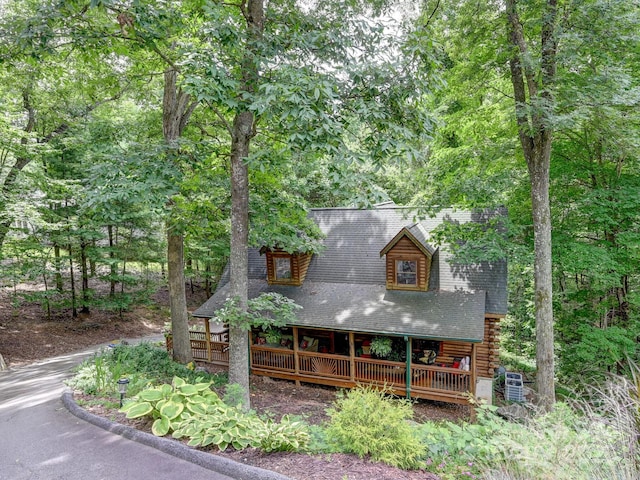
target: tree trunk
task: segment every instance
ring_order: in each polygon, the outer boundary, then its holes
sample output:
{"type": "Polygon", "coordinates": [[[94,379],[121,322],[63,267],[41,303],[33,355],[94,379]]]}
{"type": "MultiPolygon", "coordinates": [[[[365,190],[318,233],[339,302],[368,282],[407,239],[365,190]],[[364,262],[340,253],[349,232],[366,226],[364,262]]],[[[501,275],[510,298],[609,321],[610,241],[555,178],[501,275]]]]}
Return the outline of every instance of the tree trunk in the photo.
{"type": "MultiPolygon", "coordinates": [[[[248,300],[248,170],[245,160],[248,154],[251,136],[253,129],[253,114],[249,112],[243,112],[235,117],[231,157],[231,182],[232,188],[230,273],[230,296],[238,301],[238,306],[242,312],[246,311],[248,300]]],[[[245,329],[230,325],[229,338],[230,342],[229,357],[229,383],[240,385],[243,389],[243,408],[250,409],[249,386],[249,345],[248,334],[245,329]]]]}
{"type": "Polygon", "coordinates": [[[61,295],[63,292],[64,287],[63,282],[61,259],[60,252],[60,247],[57,241],[54,245],[54,257],[55,279],[56,289],[61,295]]]}
{"type": "Polygon", "coordinates": [[[522,25],[516,8],[517,0],[506,0],[506,10],[510,40],[514,53],[510,61],[511,78],[514,91],[519,138],[528,167],[530,177],[534,236],[534,269],[535,291],[537,386],[540,406],[544,411],[552,410],[555,401],[554,348],[554,324],[552,304],[552,265],[551,220],[549,198],[549,176],[552,140],[552,127],[547,120],[552,114],[553,102],[551,87],[556,77],[556,53],[557,45],[555,35],[557,12],[556,0],[547,0],[547,6],[542,18],[540,73],[534,69],[531,60],[526,60],[529,54],[522,25]],[[541,111],[540,105],[545,105],[546,111],[541,111]]]}
{"type": "Polygon", "coordinates": [[[537,388],[540,407],[547,412],[552,409],[555,402],[554,333],[554,326],[552,302],[552,257],[551,220],[549,200],[549,181],[550,147],[551,142],[548,141],[549,153],[541,152],[537,154],[538,158],[528,160],[530,173],[532,207],[534,234],[534,249],[535,253],[534,266],[535,292],[536,340],[537,388]]]}
{"type": "MultiPolygon", "coordinates": [[[[178,362],[187,363],[193,360],[189,338],[188,321],[184,274],[184,242],[182,232],[176,230],[169,220],[167,224],[168,277],[173,343],[173,358],[178,362]]],[[[171,156],[178,153],[177,141],[180,137],[197,103],[189,104],[190,96],[177,87],[177,70],[171,66],[164,73],[165,80],[163,102],[163,134],[168,147],[167,155],[171,156]]]]}
{"type": "MultiPolygon", "coordinates": [[[[90,270],[90,274],[91,278],[95,278],[96,276],[96,260],[94,255],[89,261],[90,270]]],[[[91,243],[94,253],[96,250],[97,243],[95,239],[94,238],[91,243]]]]}
{"type": "Polygon", "coordinates": [[[179,234],[172,234],[170,226],[167,226],[168,254],[168,260],[170,307],[173,341],[173,357],[176,361],[186,364],[193,360],[191,349],[188,328],[188,316],[185,291],[185,286],[183,270],[183,237],[179,234]]]}
{"type": "Polygon", "coordinates": [[[87,252],[86,254],[87,245],[85,241],[83,240],[80,245],[81,269],[82,293],[82,297],[81,314],[90,314],[89,303],[89,282],[87,252]]]}
{"type": "MultiPolygon", "coordinates": [[[[239,110],[234,119],[232,130],[231,161],[231,185],[232,191],[230,273],[230,295],[237,300],[241,312],[246,312],[248,301],[248,207],[249,203],[247,158],[249,154],[251,140],[255,134],[254,115],[250,109],[239,110]]],[[[242,90],[251,93],[256,90],[259,74],[255,48],[256,42],[260,40],[264,27],[264,0],[247,0],[241,7],[247,25],[248,35],[245,54],[242,63],[242,90]]],[[[249,335],[245,329],[230,325],[229,338],[230,343],[229,358],[229,382],[241,386],[243,391],[242,406],[247,411],[250,407],[249,384],[249,335]]]]}
{"type": "Polygon", "coordinates": [[[207,262],[205,266],[205,294],[208,299],[211,295],[211,266],[210,262],[207,262]]]}
{"type": "Polygon", "coordinates": [[[116,280],[117,270],[116,265],[114,260],[115,258],[115,253],[114,251],[115,245],[113,227],[112,225],[108,225],[107,229],[108,233],[109,248],[110,268],[110,298],[114,299],[115,295],[116,280]]]}
{"type": "Polygon", "coordinates": [[[75,279],[73,262],[72,247],[70,243],[68,246],[69,255],[70,275],[71,296],[72,310],[72,318],[76,319],[78,316],[77,308],[76,295],[75,279]]]}

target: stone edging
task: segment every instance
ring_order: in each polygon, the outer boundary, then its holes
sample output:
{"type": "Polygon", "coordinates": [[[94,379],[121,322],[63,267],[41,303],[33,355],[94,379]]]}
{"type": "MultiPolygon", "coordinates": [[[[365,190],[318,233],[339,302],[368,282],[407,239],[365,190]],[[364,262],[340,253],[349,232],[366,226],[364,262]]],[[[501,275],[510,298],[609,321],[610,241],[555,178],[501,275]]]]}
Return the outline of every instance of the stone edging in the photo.
{"type": "Polygon", "coordinates": [[[71,391],[67,390],[63,393],[61,400],[68,411],[75,416],[94,425],[128,439],[148,446],[181,459],[237,480],[292,480],[291,478],[271,471],[243,464],[218,456],[191,448],[179,442],[147,433],[109,420],[91,413],[78,406],[74,399],[71,391]]]}

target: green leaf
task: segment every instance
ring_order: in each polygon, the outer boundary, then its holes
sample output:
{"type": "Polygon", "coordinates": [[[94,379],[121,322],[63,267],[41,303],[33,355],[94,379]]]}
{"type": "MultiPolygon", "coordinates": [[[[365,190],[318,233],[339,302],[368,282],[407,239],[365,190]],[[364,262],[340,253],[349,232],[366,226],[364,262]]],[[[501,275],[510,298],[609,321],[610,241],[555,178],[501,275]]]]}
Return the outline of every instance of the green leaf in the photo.
{"type": "Polygon", "coordinates": [[[184,404],[173,402],[167,402],[159,409],[160,413],[163,417],[167,417],[170,421],[176,418],[183,412],[184,408],[184,404]]]}
{"type": "Polygon", "coordinates": [[[150,414],[153,410],[153,406],[148,402],[137,402],[127,409],[127,413],[126,418],[137,418],[145,416],[150,414]]]}
{"type": "Polygon", "coordinates": [[[160,390],[162,393],[164,397],[166,397],[170,396],[173,390],[172,386],[168,384],[163,384],[160,388],[160,390]]]}
{"type": "Polygon", "coordinates": [[[188,402],[186,405],[187,410],[195,414],[204,415],[206,414],[207,410],[205,405],[201,403],[194,403],[188,402]]]}
{"type": "Polygon", "coordinates": [[[174,377],[172,381],[172,385],[177,389],[185,385],[186,383],[186,381],[179,377],[175,376],[174,377]]]}
{"type": "Polygon", "coordinates": [[[179,391],[182,395],[187,396],[195,395],[200,391],[195,387],[197,386],[189,384],[185,384],[180,387],[179,386],[179,391]]]}
{"type": "Polygon", "coordinates": [[[163,394],[161,390],[157,389],[151,389],[147,390],[143,390],[137,395],[140,400],[151,402],[155,402],[159,401],[163,398],[163,394]]]}
{"type": "Polygon", "coordinates": [[[209,390],[210,390],[211,382],[206,382],[208,383],[197,383],[192,386],[199,392],[203,392],[209,390]]]}
{"type": "Polygon", "coordinates": [[[161,417],[155,420],[152,426],[152,433],[157,436],[165,436],[169,431],[170,423],[169,419],[165,416],[161,416],[161,417]]]}

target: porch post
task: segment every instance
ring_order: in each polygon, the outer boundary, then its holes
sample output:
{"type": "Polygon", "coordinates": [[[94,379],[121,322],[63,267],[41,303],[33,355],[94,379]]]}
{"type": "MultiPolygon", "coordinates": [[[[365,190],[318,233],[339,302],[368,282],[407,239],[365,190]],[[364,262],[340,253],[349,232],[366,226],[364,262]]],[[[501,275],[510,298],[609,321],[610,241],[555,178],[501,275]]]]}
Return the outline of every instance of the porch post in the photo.
{"type": "Polygon", "coordinates": [[[207,318],[203,319],[203,320],[205,324],[205,334],[206,344],[207,356],[208,362],[212,362],[212,349],[211,345],[210,324],[210,319],[207,318]]]}
{"type": "Polygon", "coordinates": [[[476,360],[477,354],[477,344],[472,342],[471,363],[471,373],[470,384],[471,382],[470,389],[470,393],[475,397],[476,393],[477,371],[477,364],[476,360]]]}
{"type": "Polygon", "coordinates": [[[299,358],[298,354],[299,350],[299,342],[298,327],[292,327],[293,339],[294,361],[294,371],[296,378],[295,383],[296,387],[301,385],[299,378],[299,358]]]}
{"type": "Polygon", "coordinates": [[[412,379],[411,370],[412,343],[412,337],[404,337],[406,344],[406,373],[405,377],[406,389],[406,396],[409,400],[411,397],[411,377],[412,379]]]}
{"type": "Polygon", "coordinates": [[[350,380],[355,383],[355,368],[356,370],[355,363],[355,339],[354,332],[350,331],[348,335],[349,341],[350,368],[350,380]]]}

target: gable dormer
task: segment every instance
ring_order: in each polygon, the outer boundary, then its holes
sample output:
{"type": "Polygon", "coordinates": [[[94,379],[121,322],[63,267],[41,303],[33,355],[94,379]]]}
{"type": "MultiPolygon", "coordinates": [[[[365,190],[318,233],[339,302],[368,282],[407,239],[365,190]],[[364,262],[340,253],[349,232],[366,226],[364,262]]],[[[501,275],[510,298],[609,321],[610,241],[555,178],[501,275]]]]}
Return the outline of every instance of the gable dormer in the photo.
{"type": "Polygon", "coordinates": [[[307,273],[312,257],[312,253],[289,253],[281,249],[271,249],[264,247],[259,252],[266,254],[267,278],[268,285],[291,285],[298,286],[302,285],[307,273]]]}
{"type": "Polygon", "coordinates": [[[417,223],[409,227],[405,227],[380,251],[380,256],[386,255],[386,289],[399,290],[425,291],[428,289],[431,267],[431,263],[435,250],[427,241],[428,235],[422,226],[417,223]]]}

